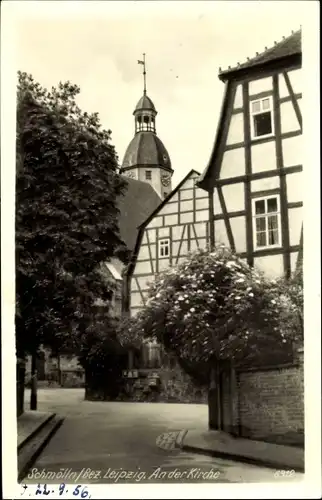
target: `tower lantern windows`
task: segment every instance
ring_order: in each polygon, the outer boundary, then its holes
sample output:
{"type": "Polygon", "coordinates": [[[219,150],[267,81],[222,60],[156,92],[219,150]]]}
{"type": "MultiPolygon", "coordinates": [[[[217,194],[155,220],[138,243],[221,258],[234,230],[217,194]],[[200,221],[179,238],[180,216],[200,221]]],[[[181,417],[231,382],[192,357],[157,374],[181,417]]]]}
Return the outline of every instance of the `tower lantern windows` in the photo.
{"type": "Polygon", "coordinates": [[[155,117],[153,112],[147,111],[142,111],[138,113],[137,112],[135,119],[135,130],[136,132],[149,131],[155,133],[155,117]]]}

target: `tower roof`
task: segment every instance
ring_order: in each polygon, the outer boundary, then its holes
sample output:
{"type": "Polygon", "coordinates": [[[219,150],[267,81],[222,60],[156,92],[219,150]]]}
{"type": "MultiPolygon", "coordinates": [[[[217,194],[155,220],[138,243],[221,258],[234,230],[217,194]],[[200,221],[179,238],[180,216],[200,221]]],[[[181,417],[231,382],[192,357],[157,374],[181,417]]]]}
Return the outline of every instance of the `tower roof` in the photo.
{"type": "Polygon", "coordinates": [[[134,113],[141,110],[150,110],[155,112],[156,114],[156,110],[154,105],[151,99],[144,93],[145,94],[141,97],[136,106],[134,113]]]}
{"type": "Polygon", "coordinates": [[[131,141],[125,153],[122,165],[122,170],[136,166],[140,166],[161,167],[170,171],[172,171],[171,163],[169,155],[164,145],[155,133],[148,131],[141,131],[136,134],[131,141]]]}

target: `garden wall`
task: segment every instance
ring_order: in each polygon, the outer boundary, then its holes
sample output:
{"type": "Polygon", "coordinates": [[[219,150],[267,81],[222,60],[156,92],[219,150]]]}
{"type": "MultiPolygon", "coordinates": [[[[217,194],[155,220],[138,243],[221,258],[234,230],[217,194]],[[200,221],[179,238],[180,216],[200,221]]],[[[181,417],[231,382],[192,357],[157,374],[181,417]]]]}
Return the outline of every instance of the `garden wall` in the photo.
{"type": "Polygon", "coordinates": [[[129,370],[124,373],[124,377],[125,389],[124,393],[119,396],[119,399],[125,401],[138,401],[147,402],[151,401],[158,402],[162,402],[207,404],[207,391],[203,388],[196,387],[192,382],[190,377],[181,370],[179,366],[172,368],[161,368],[153,370],[149,369],[141,369],[129,370]]]}
{"type": "Polygon", "coordinates": [[[221,429],[239,436],[276,443],[304,446],[304,386],[303,351],[300,351],[294,363],[290,364],[256,369],[240,370],[234,373],[232,377],[227,374],[223,374],[221,386],[221,429]]]}

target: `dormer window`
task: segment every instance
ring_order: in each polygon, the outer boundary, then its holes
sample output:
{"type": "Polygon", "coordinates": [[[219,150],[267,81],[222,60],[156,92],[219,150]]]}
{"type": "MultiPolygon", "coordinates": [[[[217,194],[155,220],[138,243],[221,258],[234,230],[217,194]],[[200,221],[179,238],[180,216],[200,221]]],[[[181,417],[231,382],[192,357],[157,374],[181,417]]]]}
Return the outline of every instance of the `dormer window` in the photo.
{"type": "Polygon", "coordinates": [[[255,100],[250,103],[251,125],[251,135],[253,139],[271,136],[274,134],[273,111],[272,97],[266,97],[262,99],[255,100]]]}

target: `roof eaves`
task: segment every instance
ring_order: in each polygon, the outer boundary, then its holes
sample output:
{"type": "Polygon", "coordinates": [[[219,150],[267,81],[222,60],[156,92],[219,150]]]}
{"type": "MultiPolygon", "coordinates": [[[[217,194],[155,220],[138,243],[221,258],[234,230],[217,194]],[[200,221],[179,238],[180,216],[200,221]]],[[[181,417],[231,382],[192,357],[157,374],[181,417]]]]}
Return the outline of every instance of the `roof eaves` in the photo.
{"type": "Polygon", "coordinates": [[[224,70],[219,69],[219,73],[218,78],[223,81],[226,81],[230,77],[231,79],[234,75],[243,70],[252,70],[252,69],[262,65],[270,64],[297,54],[301,54],[301,50],[293,50],[288,54],[281,55],[280,57],[269,57],[272,55],[279,49],[296,37],[301,34],[301,28],[295,32],[292,30],[292,34],[287,37],[283,37],[283,39],[279,42],[275,42],[274,46],[267,48],[266,46],[264,51],[260,53],[257,52],[255,57],[251,58],[248,57],[244,63],[237,63],[237,65],[233,67],[229,66],[228,69],[224,70]]]}
{"type": "Polygon", "coordinates": [[[224,98],[223,98],[216,132],[213,147],[211,154],[210,159],[207,166],[199,178],[197,182],[197,186],[207,191],[206,180],[212,167],[218,149],[221,132],[222,131],[223,121],[228,103],[229,91],[229,82],[225,82],[224,98]]]}

